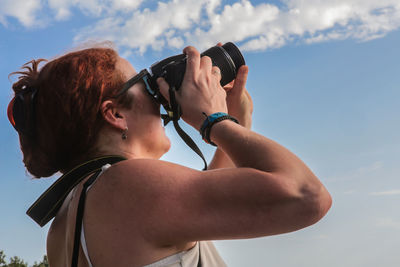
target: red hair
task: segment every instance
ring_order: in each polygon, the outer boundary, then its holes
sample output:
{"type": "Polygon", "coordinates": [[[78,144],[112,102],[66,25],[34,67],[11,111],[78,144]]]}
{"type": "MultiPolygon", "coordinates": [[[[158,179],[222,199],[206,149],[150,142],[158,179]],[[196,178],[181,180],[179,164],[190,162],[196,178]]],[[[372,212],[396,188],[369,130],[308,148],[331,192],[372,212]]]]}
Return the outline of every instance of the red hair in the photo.
{"type": "MultiPolygon", "coordinates": [[[[42,59],[30,61],[23,66],[26,70],[12,74],[21,74],[18,81],[11,86],[16,94],[29,87],[37,88],[37,96],[34,115],[34,137],[19,132],[21,148],[24,155],[24,163],[30,173],[36,177],[48,177],[58,171],[64,172],[80,162],[93,156],[96,152],[95,144],[99,133],[105,122],[100,111],[101,102],[114,96],[121,88],[124,82],[120,71],[115,68],[119,56],[114,50],[107,48],[92,48],[70,53],[49,62],[38,71],[38,66],[42,59]]],[[[118,104],[124,107],[130,107],[131,101],[128,97],[121,97],[118,104]]],[[[25,102],[32,98],[26,97],[25,102]]],[[[25,117],[29,120],[29,114],[25,117]]]]}

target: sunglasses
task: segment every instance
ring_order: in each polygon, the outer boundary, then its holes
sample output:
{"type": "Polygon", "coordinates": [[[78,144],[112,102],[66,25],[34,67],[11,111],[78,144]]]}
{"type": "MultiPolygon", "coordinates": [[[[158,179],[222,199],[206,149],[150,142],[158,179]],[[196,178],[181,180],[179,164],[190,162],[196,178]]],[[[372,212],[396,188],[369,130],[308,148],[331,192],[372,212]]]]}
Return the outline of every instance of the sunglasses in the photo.
{"type": "Polygon", "coordinates": [[[19,132],[28,135],[34,135],[34,130],[35,108],[35,104],[37,97],[37,89],[32,87],[28,87],[15,95],[13,99],[10,102],[7,109],[7,115],[10,122],[14,129],[19,132]],[[29,104],[26,106],[25,101],[26,96],[30,98],[29,104]],[[30,114],[30,120],[27,119],[27,115],[30,114]],[[31,95],[27,96],[28,92],[31,95]]]}
{"type": "Polygon", "coordinates": [[[117,98],[124,94],[134,85],[139,82],[143,81],[145,86],[145,90],[154,98],[157,94],[158,90],[153,90],[153,87],[151,83],[150,77],[151,77],[149,72],[145,69],[141,71],[136,75],[130,79],[125,83],[120,91],[116,96],[115,94],[115,98],[117,98]]]}
{"type": "Polygon", "coordinates": [[[160,92],[157,84],[156,81],[152,75],[145,69],[143,69],[136,75],[130,79],[124,84],[122,88],[113,98],[117,98],[121,96],[127,92],[132,86],[139,82],[143,82],[144,83],[146,92],[151,96],[153,100],[162,105],[166,111],[170,110],[168,101],[162,96],[160,92]]]}

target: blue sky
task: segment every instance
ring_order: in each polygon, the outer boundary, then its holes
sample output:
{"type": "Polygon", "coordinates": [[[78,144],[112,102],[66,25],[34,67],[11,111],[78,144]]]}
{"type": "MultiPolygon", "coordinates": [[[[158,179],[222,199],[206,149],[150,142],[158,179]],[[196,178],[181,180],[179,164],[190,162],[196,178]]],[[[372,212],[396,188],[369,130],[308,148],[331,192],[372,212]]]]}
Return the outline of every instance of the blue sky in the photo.
{"type": "MultiPolygon", "coordinates": [[[[0,119],[1,128],[0,177],[0,248],[9,256],[17,255],[32,263],[41,259],[44,253],[47,227],[41,228],[24,214],[27,209],[56,178],[32,180],[24,169],[17,135],[6,118],[6,109],[12,94],[8,75],[33,58],[52,58],[72,49],[89,39],[100,40],[105,38],[114,42],[120,51],[138,70],[148,67],[155,61],[180,52],[183,47],[189,44],[204,49],[218,42],[234,41],[242,50],[250,70],[247,86],[254,101],[253,129],[258,132],[283,144],[302,158],[321,179],[333,196],[333,205],[328,215],[315,225],[295,233],[249,240],[219,241],[215,243],[229,266],[299,266],[310,267],[399,266],[400,228],[400,107],[399,103],[400,95],[400,5],[398,0],[362,0],[210,1],[128,1],[0,0],[0,109],[4,111],[0,119]]],[[[202,168],[201,160],[183,144],[170,125],[166,129],[173,145],[165,159],[198,169],[202,168]]],[[[201,147],[209,160],[214,149],[202,143],[197,132],[185,127],[201,147]]]]}

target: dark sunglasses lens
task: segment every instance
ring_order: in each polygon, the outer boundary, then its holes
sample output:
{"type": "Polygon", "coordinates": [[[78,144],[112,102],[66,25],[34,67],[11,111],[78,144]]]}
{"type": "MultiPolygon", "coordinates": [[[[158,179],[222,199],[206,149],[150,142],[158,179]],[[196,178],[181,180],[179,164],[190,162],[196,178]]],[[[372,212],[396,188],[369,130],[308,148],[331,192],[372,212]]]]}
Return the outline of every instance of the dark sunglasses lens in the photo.
{"type": "Polygon", "coordinates": [[[13,107],[13,116],[15,123],[15,127],[18,131],[22,131],[23,133],[25,127],[24,126],[26,122],[25,114],[25,110],[24,99],[22,95],[17,95],[17,97],[15,99],[13,107]]]}
{"type": "Polygon", "coordinates": [[[15,97],[14,97],[9,104],[7,110],[7,115],[10,122],[13,126],[15,129],[15,123],[14,116],[13,112],[14,114],[14,109],[15,97]]]}
{"type": "Polygon", "coordinates": [[[7,115],[10,122],[15,129],[15,130],[24,132],[25,117],[25,113],[24,100],[22,95],[18,94],[11,100],[11,101],[8,106],[7,111],[7,115]]]}

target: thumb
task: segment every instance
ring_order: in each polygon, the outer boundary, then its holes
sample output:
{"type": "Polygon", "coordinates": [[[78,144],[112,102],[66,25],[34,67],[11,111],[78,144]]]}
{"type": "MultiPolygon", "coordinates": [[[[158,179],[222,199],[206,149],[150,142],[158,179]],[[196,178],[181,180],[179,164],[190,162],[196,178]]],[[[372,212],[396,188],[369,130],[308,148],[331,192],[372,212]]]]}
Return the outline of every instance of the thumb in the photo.
{"type": "Polygon", "coordinates": [[[248,66],[244,65],[239,68],[237,76],[234,81],[233,87],[232,89],[234,90],[230,90],[230,93],[236,95],[241,95],[245,89],[246,81],[247,81],[248,71],[249,71],[248,66]]]}
{"type": "Polygon", "coordinates": [[[169,102],[170,101],[169,96],[169,85],[164,78],[161,77],[156,80],[160,90],[160,92],[165,99],[169,102]]]}

